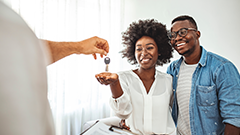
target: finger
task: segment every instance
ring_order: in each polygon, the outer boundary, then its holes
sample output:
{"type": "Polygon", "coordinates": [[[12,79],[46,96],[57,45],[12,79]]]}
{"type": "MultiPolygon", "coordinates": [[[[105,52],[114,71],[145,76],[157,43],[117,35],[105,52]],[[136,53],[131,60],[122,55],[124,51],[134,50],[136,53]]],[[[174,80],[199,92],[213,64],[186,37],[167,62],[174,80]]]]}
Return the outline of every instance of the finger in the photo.
{"type": "Polygon", "coordinates": [[[104,85],[109,85],[109,83],[104,83],[104,85]]]}
{"type": "Polygon", "coordinates": [[[94,50],[95,53],[99,53],[101,55],[105,55],[106,57],[107,53],[105,50],[96,48],[94,50]]]}
{"type": "Polygon", "coordinates": [[[98,82],[103,85],[103,84],[106,85],[106,81],[105,83],[104,79],[100,78],[97,78],[98,82]]]}
{"type": "Polygon", "coordinates": [[[108,54],[109,50],[109,45],[107,41],[107,40],[100,38],[99,39],[99,43],[98,41],[97,46],[100,46],[98,48],[105,50],[108,54]]]}
{"type": "Polygon", "coordinates": [[[99,83],[102,84],[100,78],[96,78],[99,83]]]}
{"type": "Polygon", "coordinates": [[[103,48],[108,54],[109,50],[109,45],[107,41],[105,41],[102,46],[102,50],[103,48]]]}
{"type": "Polygon", "coordinates": [[[95,60],[97,59],[97,57],[95,53],[93,54],[92,54],[95,60]]]}
{"type": "Polygon", "coordinates": [[[109,84],[106,80],[102,79],[100,79],[101,83],[105,85],[108,85],[109,84]]]}
{"type": "Polygon", "coordinates": [[[106,85],[110,85],[108,84],[112,83],[108,80],[104,79],[103,81],[102,79],[102,83],[106,85]]]}
{"type": "Polygon", "coordinates": [[[109,78],[108,80],[107,78],[106,83],[111,84],[112,82],[109,78]]]}
{"type": "Polygon", "coordinates": [[[112,80],[110,76],[108,76],[104,79],[108,81],[112,80]]]}
{"type": "Polygon", "coordinates": [[[105,76],[100,75],[96,77],[100,80],[101,80],[102,83],[105,79],[105,76]]]}
{"type": "Polygon", "coordinates": [[[99,74],[96,74],[95,77],[97,80],[99,78],[99,74]]]}
{"type": "Polygon", "coordinates": [[[107,41],[103,44],[103,48],[108,54],[109,50],[109,45],[107,41]]]}

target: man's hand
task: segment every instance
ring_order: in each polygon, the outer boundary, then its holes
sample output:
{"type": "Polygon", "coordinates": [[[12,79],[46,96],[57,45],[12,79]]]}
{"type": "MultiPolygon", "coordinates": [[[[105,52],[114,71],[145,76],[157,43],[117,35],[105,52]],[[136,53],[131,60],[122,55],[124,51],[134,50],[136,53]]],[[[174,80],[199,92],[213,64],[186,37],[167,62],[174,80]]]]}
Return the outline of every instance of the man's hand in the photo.
{"type": "Polygon", "coordinates": [[[44,40],[50,51],[52,58],[51,64],[63,58],[72,54],[91,54],[95,57],[93,58],[97,60],[96,53],[100,54],[101,57],[103,57],[103,55],[107,55],[107,54],[109,51],[109,45],[107,41],[106,40],[95,36],[95,37],[90,38],[82,41],[76,42],[58,42],[46,40],[44,40]]]}
{"type": "Polygon", "coordinates": [[[109,51],[109,45],[107,41],[106,40],[95,36],[95,37],[90,38],[82,41],[80,43],[81,47],[79,51],[81,52],[79,53],[86,54],[92,54],[94,57],[94,59],[97,59],[96,54],[96,53],[100,54],[100,55],[102,58],[104,54],[106,56],[109,51]]]}

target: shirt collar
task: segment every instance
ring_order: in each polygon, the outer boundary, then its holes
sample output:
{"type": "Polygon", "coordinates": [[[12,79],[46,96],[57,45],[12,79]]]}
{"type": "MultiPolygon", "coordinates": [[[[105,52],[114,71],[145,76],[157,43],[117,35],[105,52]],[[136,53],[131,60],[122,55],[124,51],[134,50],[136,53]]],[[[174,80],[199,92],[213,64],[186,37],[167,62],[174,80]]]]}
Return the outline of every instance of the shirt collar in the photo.
{"type": "Polygon", "coordinates": [[[202,66],[202,67],[206,65],[207,59],[207,51],[201,46],[200,46],[202,51],[201,56],[201,57],[198,63],[202,66]]]}

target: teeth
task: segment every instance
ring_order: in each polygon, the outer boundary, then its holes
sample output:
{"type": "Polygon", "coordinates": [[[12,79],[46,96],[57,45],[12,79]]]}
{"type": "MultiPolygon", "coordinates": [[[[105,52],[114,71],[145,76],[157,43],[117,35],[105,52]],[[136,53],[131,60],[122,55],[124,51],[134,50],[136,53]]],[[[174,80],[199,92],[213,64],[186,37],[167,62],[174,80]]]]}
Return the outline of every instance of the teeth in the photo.
{"type": "Polygon", "coordinates": [[[149,61],[149,59],[142,59],[143,64],[144,63],[149,61]]]}
{"type": "Polygon", "coordinates": [[[144,59],[141,61],[148,61],[150,59],[144,59]]]}
{"type": "Polygon", "coordinates": [[[184,43],[182,43],[180,44],[176,45],[179,46],[186,44],[184,43]]]}

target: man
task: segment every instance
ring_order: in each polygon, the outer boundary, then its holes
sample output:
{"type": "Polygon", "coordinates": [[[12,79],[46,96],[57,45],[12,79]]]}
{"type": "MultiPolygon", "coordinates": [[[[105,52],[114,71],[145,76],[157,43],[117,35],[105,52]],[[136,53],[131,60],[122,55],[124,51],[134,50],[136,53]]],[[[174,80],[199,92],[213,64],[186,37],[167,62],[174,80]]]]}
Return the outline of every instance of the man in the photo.
{"type": "Polygon", "coordinates": [[[74,53],[79,54],[92,54],[96,60],[96,53],[100,53],[101,56],[107,54],[110,49],[106,40],[97,37],[93,37],[79,42],[57,42],[47,41],[45,44],[38,39],[19,15],[18,15],[12,10],[0,1],[0,60],[1,65],[0,76],[0,135],[54,135],[55,131],[51,112],[47,97],[47,79],[46,66],[49,64],[74,53]]]}
{"type": "Polygon", "coordinates": [[[174,97],[172,114],[177,126],[178,134],[183,135],[206,135],[210,134],[219,135],[240,135],[240,77],[237,69],[230,61],[216,54],[207,51],[199,44],[200,32],[198,30],[196,22],[192,17],[183,15],[175,18],[172,22],[171,32],[169,33],[169,37],[174,48],[182,57],[178,60],[172,62],[168,68],[167,72],[173,76],[173,85],[174,97]]]}

